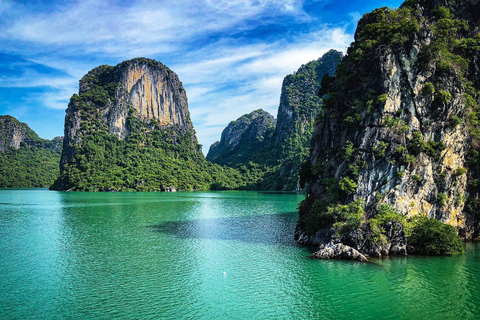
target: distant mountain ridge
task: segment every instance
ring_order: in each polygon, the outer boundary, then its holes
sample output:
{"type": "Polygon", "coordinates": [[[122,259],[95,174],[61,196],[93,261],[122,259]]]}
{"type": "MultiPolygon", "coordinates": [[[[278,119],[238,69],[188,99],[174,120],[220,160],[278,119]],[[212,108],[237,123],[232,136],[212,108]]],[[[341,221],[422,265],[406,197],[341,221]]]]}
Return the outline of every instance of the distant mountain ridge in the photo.
{"type": "Polygon", "coordinates": [[[272,115],[263,110],[259,109],[252,112],[241,117],[235,121],[230,122],[228,126],[222,132],[221,140],[211,145],[206,160],[222,165],[235,167],[240,163],[245,164],[240,159],[245,159],[249,162],[262,163],[267,159],[258,158],[267,152],[267,148],[270,144],[275,127],[276,121],[272,115]]]}
{"type": "Polygon", "coordinates": [[[229,124],[222,133],[222,139],[211,146],[206,159],[219,164],[224,164],[237,168],[245,166],[258,170],[257,166],[262,167],[265,175],[257,184],[256,189],[292,191],[297,188],[299,180],[298,175],[301,165],[308,157],[314,121],[322,106],[322,101],[318,96],[322,78],[326,74],[334,75],[337,65],[343,57],[342,53],[334,50],[330,50],[320,58],[302,66],[294,74],[288,75],[284,78],[276,122],[271,115],[262,110],[257,110],[243,116],[229,124]]]}
{"type": "Polygon", "coordinates": [[[59,172],[58,168],[62,146],[63,137],[57,137],[52,140],[41,139],[28,125],[19,121],[13,117],[8,115],[0,116],[0,188],[18,188],[49,187],[57,177],[59,172]]]}

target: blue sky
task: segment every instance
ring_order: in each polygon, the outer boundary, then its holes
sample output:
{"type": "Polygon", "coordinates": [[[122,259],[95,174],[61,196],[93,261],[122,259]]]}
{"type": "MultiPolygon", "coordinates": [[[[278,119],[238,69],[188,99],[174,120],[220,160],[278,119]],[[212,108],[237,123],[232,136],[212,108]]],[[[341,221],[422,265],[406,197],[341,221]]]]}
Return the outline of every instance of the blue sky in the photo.
{"type": "Polygon", "coordinates": [[[42,137],[50,139],[63,134],[65,110],[72,94],[78,91],[78,81],[86,72],[101,64],[115,65],[122,61],[137,57],[148,57],[162,62],[177,73],[187,92],[191,117],[205,154],[210,144],[220,139],[221,132],[228,123],[242,115],[261,108],[276,116],[283,77],[297,70],[301,65],[318,58],[331,48],[344,51],[352,41],[357,21],[364,13],[383,6],[398,7],[402,1],[391,0],[379,1],[283,0],[251,0],[103,1],[99,0],[29,1],[0,0],[0,114],[9,114],[26,123],[42,137]]]}

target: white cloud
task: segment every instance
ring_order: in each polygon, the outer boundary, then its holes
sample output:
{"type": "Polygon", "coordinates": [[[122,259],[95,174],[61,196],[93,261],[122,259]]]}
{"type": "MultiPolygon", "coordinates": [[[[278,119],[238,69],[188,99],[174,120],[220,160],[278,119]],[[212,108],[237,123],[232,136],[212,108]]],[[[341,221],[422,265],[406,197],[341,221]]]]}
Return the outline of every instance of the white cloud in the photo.
{"type": "MultiPolygon", "coordinates": [[[[31,70],[14,79],[0,78],[0,87],[34,87],[48,85],[52,90],[29,95],[29,99],[41,101],[43,105],[56,109],[65,109],[71,95],[78,91],[78,80],[87,72],[99,64],[115,64],[123,60],[139,56],[156,58],[165,63],[164,57],[168,57],[169,67],[177,73],[187,90],[191,115],[199,140],[207,151],[210,144],[219,139],[222,130],[228,123],[244,114],[260,108],[276,115],[283,77],[297,70],[301,65],[318,58],[331,48],[345,50],[352,38],[343,28],[320,24],[310,33],[286,32],[284,37],[249,41],[247,36],[232,36],[255,28],[281,16],[304,22],[312,20],[303,10],[301,0],[218,0],[137,1],[125,6],[120,6],[111,1],[86,0],[68,2],[67,6],[59,7],[46,12],[29,12],[27,7],[15,4],[9,8],[10,15],[17,16],[5,28],[0,36],[0,50],[28,56],[31,61],[62,71],[65,76],[38,74],[31,70]]],[[[0,14],[5,6],[0,5],[0,14]]]]}
{"type": "Polygon", "coordinates": [[[35,14],[24,14],[27,8],[16,5],[17,18],[2,31],[0,38],[24,41],[46,45],[67,45],[72,47],[66,50],[82,50],[86,53],[105,53],[111,55],[132,57],[138,54],[145,55],[149,53],[164,52],[180,49],[183,40],[203,35],[209,32],[224,31],[230,28],[247,29],[253,26],[244,22],[250,18],[271,17],[278,15],[289,15],[302,16],[301,1],[295,0],[280,1],[272,0],[197,1],[185,0],[151,2],[153,1],[137,1],[128,6],[115,6],[113,2],[92,0],[70,2],[65,6],[51,12],[35,14]]]}
{"type": "Polygon", "coordinates": [[[310,61],[315,60],[331,49],[345,51],[352,38],[343,28],[330,28],[326,26],[311,34],[299,36],[290,43],[280,40],[268,44],[239,46],[225,43],[212,45],[208,50],[215,50],[215,56],[211,59],[202,60],[171,67],[178,73],[181,80],[186,84],[192,120],[197,131],[197,135],[204,147],[204,154],[208,151],[209,146],[214,142],[220,139],[221,132],[228,123],[247,113],[257,109],[263,109],[276,116],[283,78],[297,70],[300,66],[310,61]],[[208,126],[213,129],[204,131],[208,126]]]}

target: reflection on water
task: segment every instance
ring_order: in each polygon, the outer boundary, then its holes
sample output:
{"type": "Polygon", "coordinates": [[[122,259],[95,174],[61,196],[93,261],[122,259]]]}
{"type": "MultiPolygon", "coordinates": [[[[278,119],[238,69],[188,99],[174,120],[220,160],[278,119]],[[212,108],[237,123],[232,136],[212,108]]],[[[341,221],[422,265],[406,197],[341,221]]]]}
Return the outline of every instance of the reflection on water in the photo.
{"type": "Polygon", "coordinates": [[[220,218],[211,218],[180,221],[169,221],[150,227],[155,231],[181,238],[210,239],[213,240],[234,240],[252,243],[259,243],[273,245],[278,244],[295,246],[296,244],[292,236],[292,230],[295,226],[292,222],[296,221],[298,213],[292,212],[290,213],[247,216],[220,218]]]}
{"type": "Polygon", "coordinates": [[[311,251],[294,243],[293,234],[297,218],[296,205],[304,197],[296,195],[246,192],[159,193],[65,193],[42,190],[0,190],[0,319],[109,319],[163,318],[168,319],[378,319],[479,319],[480,262],[479,245],[467,243],[467,254],[453,257],[404,257],[378,260],[367,264],[344,261],[320,261],[309,258],[311,251]]]}

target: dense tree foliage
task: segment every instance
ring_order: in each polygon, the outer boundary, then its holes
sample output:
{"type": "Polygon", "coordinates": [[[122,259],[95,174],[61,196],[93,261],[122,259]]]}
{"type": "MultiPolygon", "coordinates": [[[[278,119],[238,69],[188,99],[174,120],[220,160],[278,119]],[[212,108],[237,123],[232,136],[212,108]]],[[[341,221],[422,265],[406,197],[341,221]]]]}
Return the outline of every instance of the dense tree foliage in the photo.
{"type": "Polygon", "coordinates": [[[182,190],[232,189],[247,186],[250,181],[254,181],[255,177],[251,175],[243,175],[237,170],[223,167],[209,163],[204,159],[199,149],[192,149],[192,142],[193,132],[186,132],[182,133],[171,128],[161,128],[155,122],[145,123],[137,116],[129,116],[128,122],[132,132],[125,140],[121,140],[115,135],[111,135],[102,129],[96,132],[85,131],[81,144],[76,150],[73,160],[64,165],[61,178],[57,183],[66,183],[62,188],[83,191],[156,191],[165,190],[171,187],[182,190]]]}
{"type": "Polygon", "coordinates": [[[32,130],[25,124],[10,116],[0,116],[0,140],[3,151],[0,150],[0,188],[18,188],[49,187],[57,177],[59,173],[59,165],[61,149],[61,139],[57,138],[51,141],[42,139],[32,130]],[[17,149],[12,145],[17,138],[21,140],[17,149]]]}
{"type": "Polygon", "coordinates": [[[18,149],[8,147],[5,153],[0,152],[0,188],[22,188],[45,187],[49,187],[58,176],[59,170],[60,153],[47,146],[31,146],[24,144],[18,149]]]}

